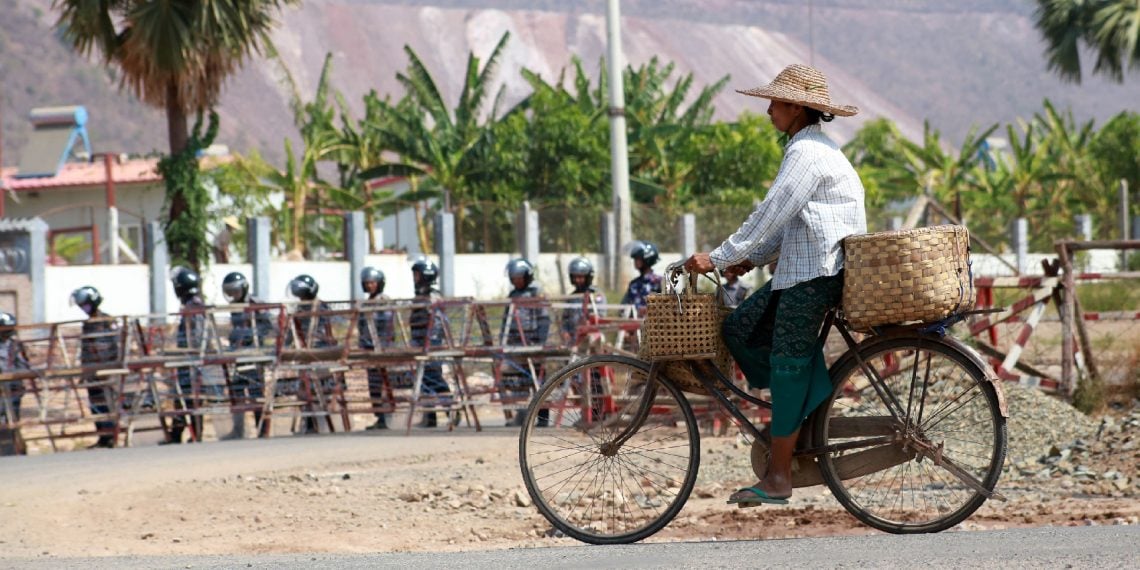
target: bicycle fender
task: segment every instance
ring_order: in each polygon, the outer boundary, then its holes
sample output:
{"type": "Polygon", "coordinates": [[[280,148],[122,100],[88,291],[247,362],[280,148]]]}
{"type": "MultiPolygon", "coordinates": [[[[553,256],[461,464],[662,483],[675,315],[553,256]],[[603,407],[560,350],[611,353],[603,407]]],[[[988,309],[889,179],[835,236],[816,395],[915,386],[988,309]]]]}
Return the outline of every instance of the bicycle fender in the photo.
{"type": "MultiPolygon", "coordinates": [[[[1001,381],[991,365],[972,347],[952,336],[921,335],[923,342],[936,343],[942,344],[961,353],[982,371],[984,377],[994,389],[998,401],[999,411],[1004,419],[1009,417],[1008,405],[1001,381]]],[[[887,334],[865,338],[856,348],[860,351],[872,347],[877,343],[904,336],[914,336],[914,332],[904,331],[895,334],[887,334]]],[[[854,358],[854,354],[849,350],[828,368],[834,378],[834,372],[849,358],[854,358]]]]}

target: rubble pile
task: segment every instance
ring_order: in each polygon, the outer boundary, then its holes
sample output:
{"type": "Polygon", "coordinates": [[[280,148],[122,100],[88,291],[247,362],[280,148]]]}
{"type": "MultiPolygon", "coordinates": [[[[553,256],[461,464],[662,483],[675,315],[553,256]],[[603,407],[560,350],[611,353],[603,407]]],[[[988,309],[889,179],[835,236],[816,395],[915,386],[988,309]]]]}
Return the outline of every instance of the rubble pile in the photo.
{"type": "Polygon", "coordinates": [[[1094,427],[1087,435],[1066,440],[1058,439],[1036,457],[1015,459],[1011,456],[1009,475],[1027,481],[1050,481],[1076,495],[1097,495],[1117,497],[1140,497],[1140,409],[1134,407],[1128,414],[1117,417],[1108,414],[1099,421],[1090,420],[1094,427]]]}
{"type": "Polygon", "coordinates": [[[1054,445],[1065,444],[1079,439],[1090,440],[1096,433],[1099,425],[1098,421],[1085,415],[1067,403],[1035,388],[1022,387],[1016,384],[1007,383],[1003,385],[1010,416],[1007,421],[1008,443],[1008,463],[1017,466],[1025,462],[1034,462],[1054,445]]]}

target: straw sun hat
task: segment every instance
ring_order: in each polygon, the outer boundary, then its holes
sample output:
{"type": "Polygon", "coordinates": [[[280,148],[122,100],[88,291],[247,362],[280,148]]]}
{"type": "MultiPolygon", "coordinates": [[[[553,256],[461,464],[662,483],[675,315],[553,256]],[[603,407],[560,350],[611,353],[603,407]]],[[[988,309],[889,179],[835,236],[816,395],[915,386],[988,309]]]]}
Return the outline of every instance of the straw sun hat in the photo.
{"type": "Polygon", "coordinates": [[[744,90],[736,90],[740,94],[801,105],[838,116],[847,117],[858,113],[858,107],[845,105],[836,105],[831,102],[826,78],[822,72],[812,67],[800,64],[793,64],[782,70],[772,82],[766,86],[744,90]]]}

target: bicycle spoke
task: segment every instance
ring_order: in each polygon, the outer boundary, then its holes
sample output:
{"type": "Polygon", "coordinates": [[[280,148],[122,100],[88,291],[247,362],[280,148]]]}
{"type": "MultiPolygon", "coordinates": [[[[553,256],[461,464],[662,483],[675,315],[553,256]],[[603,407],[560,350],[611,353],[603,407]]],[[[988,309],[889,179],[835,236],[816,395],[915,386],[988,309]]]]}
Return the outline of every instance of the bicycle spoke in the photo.
{"type": "Polygon", "coordinates": [[[864,356],[866,367],[851,363],[839,371],[838,386],[822,422],[827,451],[820,459],[826,481],[839,501],[863,522],[889,532],[926,532],[944,529],[965,518],[981,504],[1000,473],[1005,452],[1004,421],[996,409],[996,399],[986,394],[987,380],[966,356],[935,341],[902,338],[880,343],[881,348],[864,356]],[[900,449],[904,442],[913,455],[900,455],[897,462],[876,448],[853,452],[843,450],[847,444],[869,434],[883,434],[898,433],[900,449]],[[906,422],[893,429],[883,413],[892,415],[898,405],[906,422]]]}
{"type": "Polygon", "coordinates": [[[528,415],[531,424],[523,431],[520,448],[524,479],[535,503],[552,524],[571,536],[589,542],[631,542],[653,533],[676,515],[692,488],[698,463],[696,421],[682,396],[660,380],[647,381],[645,363],[622,357],[594,357],[554,375],[539,392],[528,415]],[[549,408],[550,423],[537,427],[535,409],[549,408]],[[591,376],[605,381],[604,385],[586,382],[591,376]],[[564,378],[575,378],[575,382],[559,381],[559,373],[564,378]]]}

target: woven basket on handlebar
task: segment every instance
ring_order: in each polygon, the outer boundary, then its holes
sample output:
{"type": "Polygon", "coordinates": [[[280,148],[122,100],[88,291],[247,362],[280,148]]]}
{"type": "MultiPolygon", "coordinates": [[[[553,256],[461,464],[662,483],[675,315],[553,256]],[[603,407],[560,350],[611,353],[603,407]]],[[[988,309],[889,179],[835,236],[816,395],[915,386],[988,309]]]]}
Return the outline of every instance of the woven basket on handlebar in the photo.
{"type": "Polygon", "coordinates": [[[876,326],[912,322],[933,322],[972,308],[976,298],[969,265],[969,234],[964,226],[944,225],[916,229],[851,236],[844,239],[845,260],[844,269],[843,312],[850,326],[856,331],[867,331],[876,326]]]}
{"type": "MultiPolygon", "coordinates": [[[[689,286],[679,292],[673,291],[648,295],[645,318],[642,324],[639,358],[649,361],[677,361],[666,364],[663,371],[682,390],[694,393],[707,393],[702,384],[690,371],[684,360],[712,359],[725,375],[731,378],[732,370],[732,360],[721,335],[721,326],[725,317],[731,310],[722,304],[723,297],[718,294],[696,292],[696,280],[694,276],[688,280],[689,286]]],[[[671,281],[667,279],[667,285],[673,286],[671,281]]]]}

